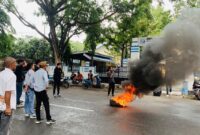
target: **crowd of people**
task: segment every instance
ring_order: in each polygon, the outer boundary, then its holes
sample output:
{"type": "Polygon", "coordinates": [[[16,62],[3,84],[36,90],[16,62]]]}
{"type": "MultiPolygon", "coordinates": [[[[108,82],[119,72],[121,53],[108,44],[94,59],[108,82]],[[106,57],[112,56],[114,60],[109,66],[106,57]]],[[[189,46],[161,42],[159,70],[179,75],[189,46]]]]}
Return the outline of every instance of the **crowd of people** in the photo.
{"type": "Polygon", "coordinates": [[[38,61],[34,64],[30,62],[28,64],[25,60],[20,60],[16,61],[15,59],[11,57],[7,57],[4,61],[4,70],[0,72],[0,135],[7,135],[7,133],[9,126],[10,121],[13,111],[14,110],[18,107],[22,106],[21,96],[24,89],[25,93],[25,99],[24,108],[25,116],[28,117],[32,118],[36,118],[35,124],[36,123],[38,124],[42,122],[42,120],[40,114],[41,104],[43,103],[45,109],[46,115],[46,120],[47,118],[46,124],[51,124],[55,123],[55,120],[51,118],[50,112],[49,99],[48,94],[47,96],[48,82],[48,76],[46,68],[47,68],[47,62],[45,61],[38,61]],[[36,108],[34,105],[36,102],[36,108]]]}
{"type": "MultiPolygon", "coordinates": [[[[0,72],[0,135],[5,135],[8,128],[13,111],[14,110],[19,107],[24,107],[24,116],[32,119],[36,119],[35,122],[37,124],[41,123],[42,121],[40,113],[42,103],[44,107],[46,115],[46,124],[52,124],[56,122],[51,116],[50,111],[49,98],[47,92],[49,82],[48,75],[47,67],[48,65],[46,61],[42,61],[38,60],[34,63],[32,62],[28,62],[24,60],[17,60],[11,57],[4,58],[4,70],[0,72]],[[24,103],[20,100],[24,89],[25,99],[24,103]]],[[[70,78],[74,84],[83,84],[86,88],[93,87],[101,88],[101,80],[98,75],[93,76],[92,70],[89,70],[86,80],[83,76],[78,70],[77,74],[73,71],[70,78]]],[[[62,67],[61,63],[57,63],[57,64],[54,70],[53,81],[54,82],[53,89],[53,97],[60,97],[60,91],[61,79],[64,75],[63,74],[62,67]]],[[[115,84],[114,75],[114,71],[111,67],[107,71],[108,81],[109,85],[108,92],[109,97],[111,90],[114,97],[115,84]]]]}

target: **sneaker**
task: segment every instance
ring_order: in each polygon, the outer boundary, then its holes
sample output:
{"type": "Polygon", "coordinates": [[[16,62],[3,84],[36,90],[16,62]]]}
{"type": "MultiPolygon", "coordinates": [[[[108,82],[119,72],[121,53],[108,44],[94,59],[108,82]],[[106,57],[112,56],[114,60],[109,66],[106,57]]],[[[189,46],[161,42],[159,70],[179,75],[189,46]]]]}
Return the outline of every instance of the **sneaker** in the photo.
{"type": "Polygon", "coordinates": [[[25,114],[25,117],[29,117],[29,114],[25,114]]]}
{"type": "Polygon", "coordinates": [[[54,94],[54,96],[53,94],[54,98],[58,97],[54,94]]]}
{"type": "Polygon", "coordinates": [[[61,95],[59,94],[56,96],[61,97],[61,95]]]}
{"type": "Polygon", "coordinates": [[[36,120],[35,123],[37,124],[39,124],[43,121],[41,120],[36,120]]]}
{"type": "Polygon", "coordinates": [[[20,104],[21,104],[25,101],[20,100],[20,104]]]}
{"type": "Polygon", "coordinates": [[[19,104],[17,104],[17,108],[21,108],[25,106],[21,103],[19,104]]]}
{"type": "Polygon", "coordinates": [[[53,119],[49,120],[45,123],[48,125],[53,124],[57,121],[53,119]]]}
{"type": "Polygon", "coordinates": [[[34,114],[30,115],[31,120],[32,119],[35,119],[37,117],[35,116],[37,115],[34,114]]]}

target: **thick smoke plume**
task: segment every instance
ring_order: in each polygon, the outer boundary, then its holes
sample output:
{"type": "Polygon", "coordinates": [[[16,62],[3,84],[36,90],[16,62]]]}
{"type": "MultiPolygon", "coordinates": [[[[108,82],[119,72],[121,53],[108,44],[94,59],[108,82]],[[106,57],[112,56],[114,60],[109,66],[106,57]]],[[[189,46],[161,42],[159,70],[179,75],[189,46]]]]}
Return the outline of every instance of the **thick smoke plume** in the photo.
{"type": "Polygon", "coordinates": [[[174,83],[181,80],[185,79],[189,75],[196,71],[200,68],[200,9],[193,8],[195,9],[188,9],[183,11],[181,16],[177,20],[177,21],[166,26],[160,38],[154,39],[147,44],[143,52],[140,60],[136,62],[131,63],[130,72],[130,77],[131,81],[137,89],[141,92],[149,92],[166,83],[174,83]]]}

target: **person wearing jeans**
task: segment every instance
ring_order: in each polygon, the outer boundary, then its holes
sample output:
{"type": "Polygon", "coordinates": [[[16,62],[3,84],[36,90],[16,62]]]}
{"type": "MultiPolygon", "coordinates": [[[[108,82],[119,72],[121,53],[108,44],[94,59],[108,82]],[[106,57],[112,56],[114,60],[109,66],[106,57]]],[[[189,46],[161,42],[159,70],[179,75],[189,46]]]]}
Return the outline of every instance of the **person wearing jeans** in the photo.
{"type": "Polygon", "coordinates": [[[12,112],[15,108],[16,110],[16,76],[13,72],[16,68],[16,61],[15,59],[11,57],[6,57],[4,61],[5,69],[1,72],[0,73],[0,135],[7,135],[9,134],[10,120],[11,122],[12,112]]]}
{"type": "Polygon", "coordinates": [[[36,118],[34,108],[34,96],[35,98],[34,91],[34,71],[35,67],[33,63],[29,63],[27,66],[28,71],[25,76],[24,86],[25,88],[24,87],[25,93],[25,107],[24,105],[25,112],[25,116],[28,117],[30,116],[30,118],[36,118]]]}
{"type": "Polygon", "coordinates": [[[30,88],[29,88],[25,94],[25,107],[24,105],[25,112],[25,116],[28,117],[32,118],[36,118],[34,108],[34,96],[35,98],[34,90],[30,88]]]}
{"type": "Polygon", "coordinates": [[[16,84],[17,88],[17,92],[16,90],[17,94],[17,106],[20,107],[22,106],[20,99],[22,94],[23,86],[23,82],[25,78],[24,74],[24,70],[25,62],[24,60],[19,60],[17,61],[18,65],[15,71],[15,74],[17,78],[17,86],[16,84]]]}
{"type": "Polygon", "coordinates": [[[45,61],[41,62],[40,63],[40,69],[35,72],[34,79],[34,87],[36,98],[36,115],[37,119],[35,123],[38,124],[42,122],[41,119],[40,111],[41,103],[43,103],[45,109],[47,122],[46,123],[46,124],[50,124],[55,123],[55,120],[52,119],[50,114],[49,99],[47,93],[48,81],[48,77],[46,69],[47,67],[47,62],[45,61]]]}
{"type": "Polygon", "coordinates": [[[4,115],[6,114],[2,112],[0,112],[0,135],[8,135],[9,133],[9,127],[11,119],[11,116],[4,115]]]}

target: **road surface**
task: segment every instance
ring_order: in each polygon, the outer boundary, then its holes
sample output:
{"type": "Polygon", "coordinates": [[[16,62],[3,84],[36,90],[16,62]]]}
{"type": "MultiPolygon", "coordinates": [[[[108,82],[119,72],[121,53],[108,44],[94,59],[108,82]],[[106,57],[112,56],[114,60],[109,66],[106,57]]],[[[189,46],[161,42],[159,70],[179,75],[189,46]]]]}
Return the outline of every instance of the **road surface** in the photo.
{"type": "Polygon", "coordinates": [[[61,91],[63,97],[59,98],[53,98],[51,90],[48,91],[50,99],[51,109],[52,118],[57,119],[56,124],[50,126],[46,125],[44,119],[44,122],[38,125],[34,123],[34,120],[25,118],[23,113],[23,109],[16,110],[13,119],[11,126],[11,135],[200,135],[200,101],[171,97],[161,97],[145,96],[141,99],[137,99],[136,101],[131,103],[129,107],[125,108],[114,108],[109,106],[109,99],[105,91],[93,90],[85,90],[81,88],[71,87],[61,91]]]}

